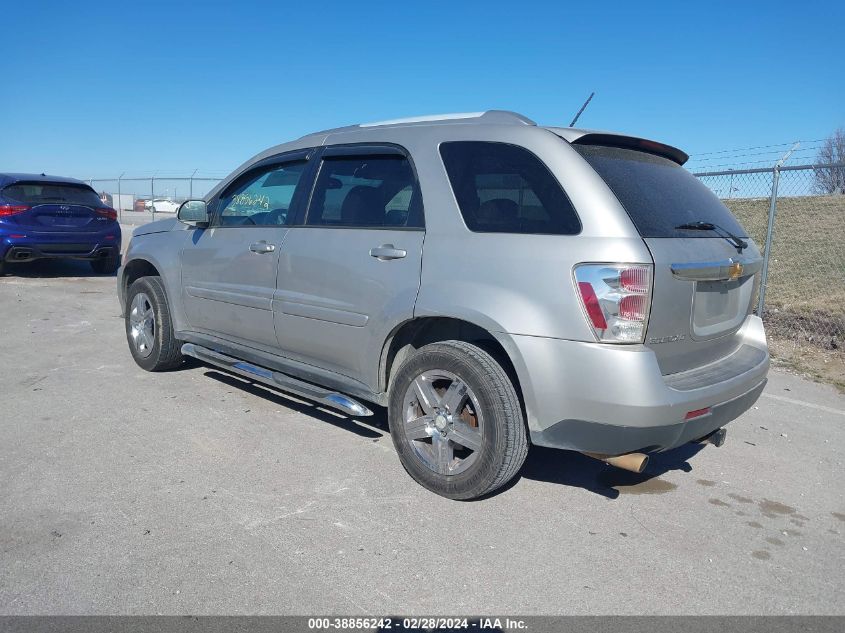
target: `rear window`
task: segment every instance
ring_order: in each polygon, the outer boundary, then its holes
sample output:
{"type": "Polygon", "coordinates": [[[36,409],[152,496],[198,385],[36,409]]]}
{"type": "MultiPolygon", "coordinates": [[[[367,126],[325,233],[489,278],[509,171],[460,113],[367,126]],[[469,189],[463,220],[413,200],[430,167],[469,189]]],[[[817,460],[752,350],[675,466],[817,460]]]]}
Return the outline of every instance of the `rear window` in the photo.
{"type": "Polygon", "coordinates": [[[94,207],[102,207],[103,203],[95,191],[87,186],[61,183],[22,183],[11,184],[3,190],[3,196],[17,201],[32,205],[56,203],[61,204],[76,204],[94,207]]]}
{"type": "Polygon", "coordinates": [[[570,235],[579,233],[581,228],[579,220],[569,200],[557,180],[543,163],[532,152],[517,146],[503,143],[474,142],[448,142],[441,144],[440,151],[454,194],[467,227],[473,232],[485,232],[570,235]]]}
{"type": "Polygon", "coordinates": [[[679,225],[696,222],[712,223],[725,230],[738,236],[747,237],[747,233],[723,203],[703,184],[692,174],[672,160],[637,150],[595,145],[581,145],[576,143],[571,145],[606,182],[625,209],[642,237],[650,238],[679,237],[714,237],[714,232],[677,229],[679,225]]]}

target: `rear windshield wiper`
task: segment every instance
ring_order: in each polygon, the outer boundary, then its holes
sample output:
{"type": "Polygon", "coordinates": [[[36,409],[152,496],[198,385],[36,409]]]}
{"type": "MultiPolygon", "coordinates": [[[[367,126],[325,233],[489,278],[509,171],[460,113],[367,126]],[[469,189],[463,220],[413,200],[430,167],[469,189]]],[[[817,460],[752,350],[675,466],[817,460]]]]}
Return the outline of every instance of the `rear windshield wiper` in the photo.
{"type": "Polygon", "coordinates": [[[675,229],[688,230],[713,231],[734,245],[740,252],[748,246],[748,243],[744,240],[723,228],[718,225],[709,222],[699,221],[677,225],[675,229]]]}

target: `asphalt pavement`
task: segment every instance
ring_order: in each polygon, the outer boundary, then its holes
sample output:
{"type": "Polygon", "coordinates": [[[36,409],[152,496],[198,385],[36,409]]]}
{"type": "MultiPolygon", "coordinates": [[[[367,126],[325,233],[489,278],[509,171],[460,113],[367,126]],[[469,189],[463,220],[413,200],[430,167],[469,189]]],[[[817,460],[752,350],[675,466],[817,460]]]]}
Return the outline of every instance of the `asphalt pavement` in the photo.
{"type": "Polygon", "coordinates": [[[168,373],[148,374],[134,364],[128,351],[113,278],[94,275],[84,262],[44,262],[13,268],[0,282],[0,613],[9,614],[529,614],[845,614],[845,504],[842,448],[845,444],[845,397],[833,389],[775,370],[757,406],[728,426],[728,441],[722,448],[689,446],[653,458],[645,475],[632,475],[578,454],[534,448],[518,480],[498,494],[477,502],[454,502],[431,494],[413,482],[398,463],[380,409],[374,419],[352,420],[196,363],[168,373]]]}

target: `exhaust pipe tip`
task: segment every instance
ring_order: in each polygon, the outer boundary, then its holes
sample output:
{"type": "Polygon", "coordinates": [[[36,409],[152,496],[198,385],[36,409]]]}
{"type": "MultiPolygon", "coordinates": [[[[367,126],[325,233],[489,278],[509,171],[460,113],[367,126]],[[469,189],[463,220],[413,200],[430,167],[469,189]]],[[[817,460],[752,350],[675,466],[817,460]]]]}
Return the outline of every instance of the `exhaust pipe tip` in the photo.
{"type": "Polygon", "coordinates": [[[620,469],[639,474],[643,472],[647,466],[649,459],[649,455],[642,453],[632,453],[616,456],[610,456],[593,453],[583,453],[592,458],[602,461],[620,469]]]}

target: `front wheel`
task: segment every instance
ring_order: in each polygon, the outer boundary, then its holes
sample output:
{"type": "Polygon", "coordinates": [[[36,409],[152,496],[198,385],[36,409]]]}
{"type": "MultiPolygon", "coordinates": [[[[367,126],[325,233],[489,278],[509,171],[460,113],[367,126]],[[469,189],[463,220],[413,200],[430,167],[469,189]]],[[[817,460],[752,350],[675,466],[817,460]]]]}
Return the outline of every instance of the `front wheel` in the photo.
{"type": "Polygon", "coordinates": [[[403,364],[391,382],[388,419],[392,438],[404,469],[421,485],[444,497],[466,500],[484,496],[509,482],[518,472],[527,456],[528,441],[520,403],[513,385],[503,369],[488,353],[476,346],[462,341],[447,341],[423,346],[403,364]]]}
{"type": "Polygon", "coordinates": [[[140,278],[132,283],[127,293],[125,324],[126,334],[131,354],[138,365],[148,371],[161,371],[178,367],[183,361],[180,342],[175,338],[164,286],[159,277],[149,276],[140,278]]]}

